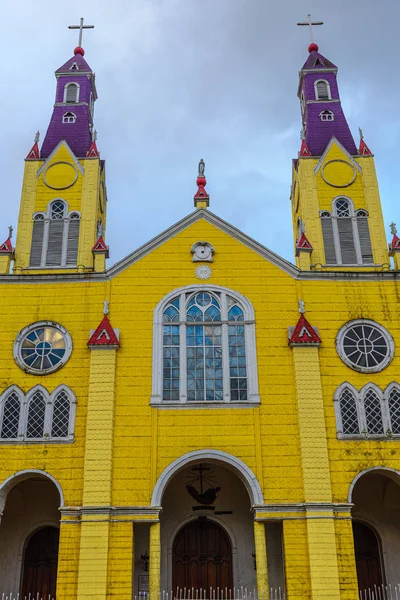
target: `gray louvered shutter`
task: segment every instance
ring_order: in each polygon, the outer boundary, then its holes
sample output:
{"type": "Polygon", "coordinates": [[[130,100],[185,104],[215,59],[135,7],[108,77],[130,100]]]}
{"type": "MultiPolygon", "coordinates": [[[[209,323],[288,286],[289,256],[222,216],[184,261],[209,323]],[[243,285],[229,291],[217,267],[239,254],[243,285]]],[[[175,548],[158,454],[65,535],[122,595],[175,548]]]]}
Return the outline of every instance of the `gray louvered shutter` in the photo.
{"type": "Polygon", "coordinates": [[[66,98],[66,102],[77,102],[78,88],[76,84],[69,84],[67,88],[66,98]]]}
{"type": "Polygon", "coordinates": [[[362,259],[363,264],[369,264],[373,263],[373,256],[370,235],[369,229],[368,218],[366,217],[358,217],[357,222],[360,244],[362,259]]]}
{"type": "Polygon", "coordinates": [[[337,221],[339,237],[342,259],[342,264],[357,264],[357,260],[354,242],[353,233],[352,218],[338,218],[337,221]]]}
{"type": "Polygon", "coordinates": [[[30,260],[30,266],[35,267],[41,267],[41,259],[43,242],[44,232],[44,220],[35,220],[33,223],[33,230],[31,247],[30,260]]]}
{"type": "Polygon", "coordinates": [[[321,218],[322,229],[323,235],[325,255],[326,264],[336,264],[336,256],[334,242],[332,222],[332,218],[321,218]]]}
{"type": "Polygon", "coordinates": [[[328,87],[326,83],[327,82],[321,81],[317,83],[317,90],[318,100],[330,99],[329,98],[328,87]]]}
{"type": "Polygon", "coordinates": [[[68,235],[67,252],[67,256],[66,261],[67,265],[76,265],[77,263],[78,247],[79,237],[80,223],[80,219],[70,219],[69,224],[68,235]]]}
{"type": "Polygon", "coordinates": [[[55,219],[49,221],[49,231],[47,253],[46,266],[61,266],[62,249],[63,241],[64,219],[55,219]]]}

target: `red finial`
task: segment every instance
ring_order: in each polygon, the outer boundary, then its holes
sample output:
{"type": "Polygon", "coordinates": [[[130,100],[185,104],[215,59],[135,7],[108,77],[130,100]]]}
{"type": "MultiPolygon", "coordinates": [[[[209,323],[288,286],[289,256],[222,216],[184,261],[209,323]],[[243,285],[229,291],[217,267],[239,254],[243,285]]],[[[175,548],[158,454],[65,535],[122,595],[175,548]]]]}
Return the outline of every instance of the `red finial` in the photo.
{"type": "Polygon", "coordinates": [[[319,48],[317,44],[313,42],[309,45],[308,49],[309,53],[314,52],[312,51],[318,52],[319,48]]]}
{"type": "Polygon", "coordinates": [[[85,53],[83,48],[79,46],[77,46],[74,50],[74,55],[81,54],[79,55],[84,56],[85,53]]]}

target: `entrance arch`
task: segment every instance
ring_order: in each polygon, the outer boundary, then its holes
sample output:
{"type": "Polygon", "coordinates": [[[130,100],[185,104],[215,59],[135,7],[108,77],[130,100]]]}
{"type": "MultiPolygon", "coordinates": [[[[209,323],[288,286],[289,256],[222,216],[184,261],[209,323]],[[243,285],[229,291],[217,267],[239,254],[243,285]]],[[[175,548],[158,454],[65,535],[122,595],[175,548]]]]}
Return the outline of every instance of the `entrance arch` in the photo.
{"type": "Polygon", "coordinates": [[[353,521],[353,532],[358,584],[360,590],[374,589],[374,586],[379,587],[383,584],[382,561],[380,543],[376,534],[371,527],[366,524],[359,521],[353,521]]]}
{"type": "Polygon", "coordinates": [[[34,598],[39,594],[39,598],[56,598],[56,592],[59,536],[59,529],[54,526],[48,526],[37,529],[28,539],[24,550],[23,563],[23,570],[21,594],[21,598],[30,597],[34,598]]]}
{"type": "Polygon", "coordinates": [[[175,536],[172,553],[172,573],[173,591],[178,598],[181,590],[187,589],[196,591],[213,589],[214,590],[221,589],[228,594],[232,594],[233,584],[232,548],[229,537],[224,529],[215,522],[204,516],[185,524],[175,536]]]}

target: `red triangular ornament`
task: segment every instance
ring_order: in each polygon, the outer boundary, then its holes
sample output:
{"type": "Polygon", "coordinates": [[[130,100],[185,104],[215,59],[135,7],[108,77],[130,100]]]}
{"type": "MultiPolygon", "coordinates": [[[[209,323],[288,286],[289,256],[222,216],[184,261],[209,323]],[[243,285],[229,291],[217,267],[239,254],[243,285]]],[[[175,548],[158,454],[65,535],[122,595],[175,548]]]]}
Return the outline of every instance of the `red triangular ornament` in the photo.
{"type": "Polygon", "coordinates": [[[8,254],[12,254],[13,252],[13,250],[10,238],[8,238],[4,243],[0,245],[0,253],[8,254]]]}
{"type": "Polygon", "coordinates": [[[39,143],[35,142],[30,151],[26,157],[26,160],[29,160],[38,159],[40,156],[38,144],[39,143]]]}
{"type": "Polygon", "coordinates": [[[119,341],[106,314],[97,328],[91,336],[88,342],[88,347],[94,347],[99,346],[106,347],[110,346],[115,347],[119,347],[119,341]]]}
{"type": "Polygon", "coordinates": [[[311,156],[311,153],[309,149],[305,140],[303,139],[302,141],[300,150],[299,155],[301,157],[307,156],[311,156]]]}
{"type": "Polygon", "coordinates": [[[106,246],[103,236],[100,236],[96,242],[92,249],[92,252],[108,252],[108,246],[106,246]]]}
{"type": "Polygon", "coordinates": [[[391,244],[391,250],[400,250],[400,238],[395,234],[394,233],[393,238],[391,244]]]}
{"type": "Polygon", "coordinates": [[[360,140],[359,153],[361,155],[365,155],[369,156],[373,154],[372,153],[369,148],[366,144],[363,139],[360,140]]]}
{"type": "Polygon", "coordinates": [[[99,152],[97,148],[96,141],[93,141],[87,153],[87,157],[92,158],[98,158],[100,157],[99,152]]]}
{"type": "Polygon", "coordinates": [[[313,248],[311,244],[308,240],[304,232],[303,232],[297,242],[296,247],[296,255],[298,256],[300,251],[311,252],[312,252],[313,248]]]}
{"type": "Polygon", "coordinates": [[[310,345],[317,345],[321,344],[321,340],[319,336],[315,330],[308,322],[302,313],[298,322],[292,333],[289,341],[289,345],[305,344],[310,345]]]}

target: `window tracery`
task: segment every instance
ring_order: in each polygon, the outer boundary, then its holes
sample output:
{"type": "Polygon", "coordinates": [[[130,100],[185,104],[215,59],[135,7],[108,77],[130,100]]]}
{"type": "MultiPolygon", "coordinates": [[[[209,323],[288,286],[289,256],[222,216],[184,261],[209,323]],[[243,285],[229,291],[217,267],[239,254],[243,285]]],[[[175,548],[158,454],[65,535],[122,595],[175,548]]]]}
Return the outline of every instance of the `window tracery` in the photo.
{"type": "Polygon", "coordinates": [[[0,442],[28,442],[73,440],[76,409],[76,399],[71,390],[65,386],[61,386],[49,394],[43,386],[36,386],[25,395],[19,388],[13,386],[0,395],[0,442]]]}
{"type": "Polygon", "coordinates": [[[152,403],[247,402],[259,402],[255,359],[254,318],[250,303],[238,294],[215,286],[204,288],[200,286],[191,286],[168,296],[166,300],[161,302],[155,311],[154,338],[153,390],[152,403]]]}

